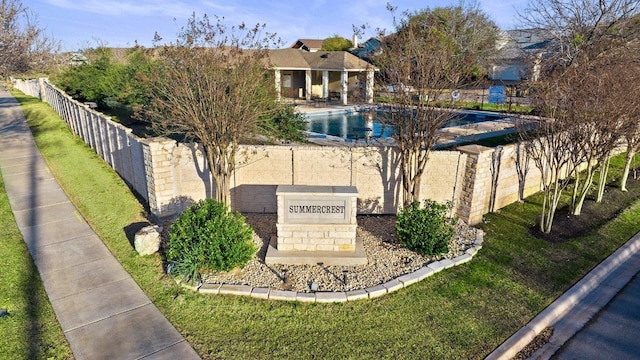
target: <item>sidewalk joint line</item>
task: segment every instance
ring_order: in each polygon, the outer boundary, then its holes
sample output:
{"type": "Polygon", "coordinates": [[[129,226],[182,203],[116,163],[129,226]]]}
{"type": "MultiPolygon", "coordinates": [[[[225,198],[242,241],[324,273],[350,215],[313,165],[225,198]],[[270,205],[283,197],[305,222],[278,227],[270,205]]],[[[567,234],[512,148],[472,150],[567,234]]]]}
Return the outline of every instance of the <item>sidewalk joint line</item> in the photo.
{"type": "Polygon", "coordinates": [[[65,334],[72,331],[85,327],[113,317],[141,308],[148,305],[153,303],[150,301],[146,303],[136,306],[132,308],[108,315],[99,319],[94,320],[85,324],[74,327],[64,331],[65,334]]]}

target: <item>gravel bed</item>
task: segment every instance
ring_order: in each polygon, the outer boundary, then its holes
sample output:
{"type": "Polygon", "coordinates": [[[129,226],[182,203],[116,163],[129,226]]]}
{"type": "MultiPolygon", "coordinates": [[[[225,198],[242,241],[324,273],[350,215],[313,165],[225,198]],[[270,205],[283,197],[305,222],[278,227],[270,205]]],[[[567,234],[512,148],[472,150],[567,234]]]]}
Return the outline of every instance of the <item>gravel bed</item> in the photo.
{"type": "Polygon", "coordinates": [[[271,236],[276,234],[276,224],[277,216],[273,214],[244,214],[246,222],[254,228],[254,240],[259,250],[244,268],[225,273],[206,274],[203,279],[204,283],[225,284],[241,284],[253,287],[268,287],[274,289],[302,292],[311,292],[311,283],[319,285],[317,291],[347,291],[376,286],[405,274],[413,272],[430,263],[445,258],[453,258],[463,254],[475,242],[477,229],[468,226],[459,220],[457,227],[457,235],[451,240],[449,253],[436,257],[423,256],[408,250],[397,244],[394,228],[396,217],[387,215],[381,216],[366,215],[357,217],[358,225],[356,236],[361,239],[368,259],[368,265],[346,266],[292,265],[268,265],[263,262],[271,236]],[[346,274],[346,284],[344,279],[346,274]]]}

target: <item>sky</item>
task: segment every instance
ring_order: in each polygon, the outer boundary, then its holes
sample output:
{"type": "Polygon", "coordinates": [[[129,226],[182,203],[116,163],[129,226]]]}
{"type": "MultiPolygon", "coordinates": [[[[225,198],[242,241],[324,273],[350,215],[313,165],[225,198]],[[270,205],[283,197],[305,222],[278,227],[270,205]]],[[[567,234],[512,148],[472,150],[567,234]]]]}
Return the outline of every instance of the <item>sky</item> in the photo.
{"type": "MultiPolygon", "coordinates": [[[[386,8],[387,1],[397,7],[398,11],[423,9],[460,4],[458,0],[305,0],[107,0],[22,0],[23,5],[36,15],[39,26],[45,29],[45,33],[61,43],[63,51],[72,51],[102,45],[113,47],[130,47],[137,43],[146,47],[151,47],[156,32],[166,41],[171,41],[192,14],[224,17],[226,25],[236,25],[244,22],[248,25],[265,24],[267,31],[277,34],[282,40],[282,47],[288,47],[298,39],[322,39],[336,35],[352,39],[354,25],[368,24],[369,28],[393,29],[392,20],[386,8]]],[[[476,0],[480,8],[503,30],[517,28],[516,12],[524,8],[528,0],[476,0]]],[[[364,35],[374,35],[373,30],[364,35]]]]}

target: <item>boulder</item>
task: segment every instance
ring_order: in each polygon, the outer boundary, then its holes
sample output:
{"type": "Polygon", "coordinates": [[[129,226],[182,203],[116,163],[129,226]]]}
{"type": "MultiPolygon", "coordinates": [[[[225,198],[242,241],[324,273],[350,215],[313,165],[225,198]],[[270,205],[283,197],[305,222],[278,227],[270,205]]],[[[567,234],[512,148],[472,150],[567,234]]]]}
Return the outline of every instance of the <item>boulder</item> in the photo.
{"type": "Polygon", "coordinates": [[[135,250],[141,255],[149,255],[154,253],[158,251],[160,247],[162,227],[156,225],[144,227],[135,234],[134,243],[135,250]]]}

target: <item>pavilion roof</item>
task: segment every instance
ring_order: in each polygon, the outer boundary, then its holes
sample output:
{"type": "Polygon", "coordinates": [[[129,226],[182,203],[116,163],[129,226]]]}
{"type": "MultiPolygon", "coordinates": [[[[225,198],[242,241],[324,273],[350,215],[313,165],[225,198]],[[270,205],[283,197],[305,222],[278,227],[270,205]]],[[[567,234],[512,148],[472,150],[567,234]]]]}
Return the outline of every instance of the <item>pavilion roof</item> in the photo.
{"type": "Polygon", "coordinates": [[[309,52],[291,48],[289,49],[278,49],[269,51],[269,59],[272,67],[280,69],[304,70],[311,69],[309,70],[358,71],[364,71],[372,68],[371,64],[346,51],[327,51],[309,52]]]}

